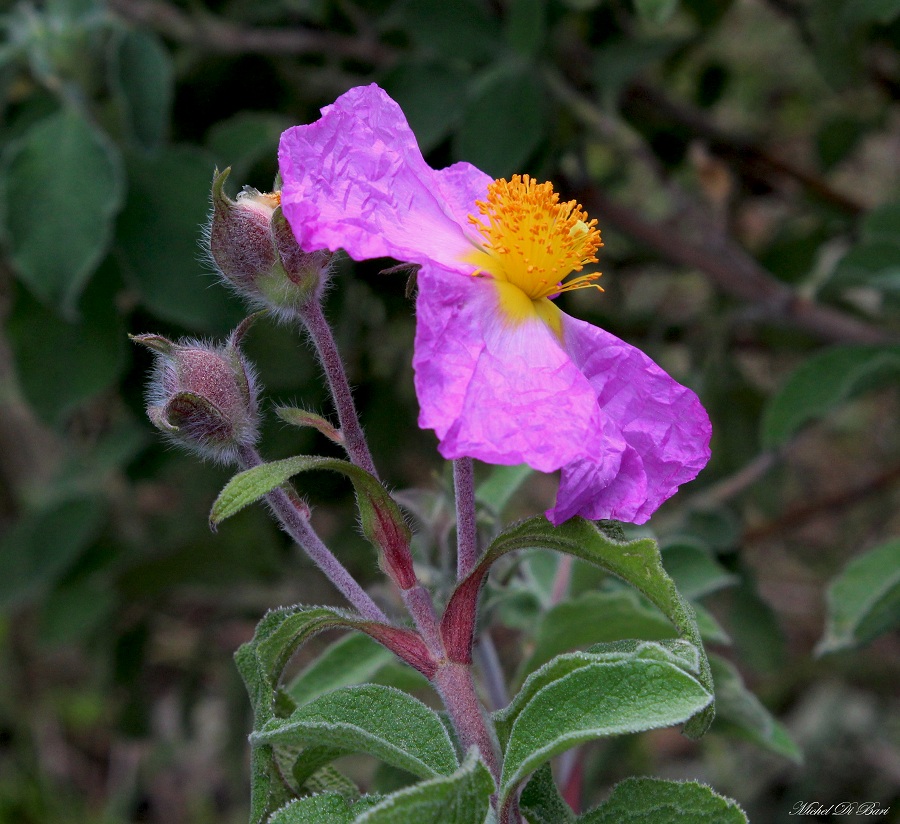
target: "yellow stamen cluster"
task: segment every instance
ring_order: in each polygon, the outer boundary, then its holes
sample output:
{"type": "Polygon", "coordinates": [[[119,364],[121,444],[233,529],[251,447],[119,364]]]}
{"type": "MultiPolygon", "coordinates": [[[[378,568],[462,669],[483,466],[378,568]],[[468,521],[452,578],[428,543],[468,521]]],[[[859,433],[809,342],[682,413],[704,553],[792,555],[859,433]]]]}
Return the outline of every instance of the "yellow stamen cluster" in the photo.
{"type": "Polygon", "coordinates": [[[564,279],[572,272],[580,272],[586,264],[598,262],[594,254],[603,244],[595,220],[588,221],[587,215],[576,201],[559,202],[559,196],[549,182],[539,184],[528,175],[514,175],[510,180],[500,179],[489,184],[487,201],[476,201],[481,217],[469,215],[468,220],[484,238],[481,249],[470,258],[478,268],[475,274],[486,273],[498,280],[513,284],[534,301],[562,292],[591,287],[603,290],[593,282],[600,277],[599,273],[580,276],[564,283],[564,279]]]}

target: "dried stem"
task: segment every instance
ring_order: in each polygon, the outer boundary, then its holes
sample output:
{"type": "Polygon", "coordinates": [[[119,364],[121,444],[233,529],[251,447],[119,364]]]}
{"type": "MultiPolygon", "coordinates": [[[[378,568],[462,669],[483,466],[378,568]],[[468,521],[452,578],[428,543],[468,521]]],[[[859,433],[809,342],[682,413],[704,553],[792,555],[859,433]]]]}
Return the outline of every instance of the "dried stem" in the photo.
{"type": "MultiPolygon", "coordinates": [[[[388,624],[392,623],[341,563],[324,544],[311,526],[306,515],[291,499],[284,489],[277,489],[267,495],[266,499],[282,526],[307,555],[364,618],[388,624]]],[[[245,447],[240,450],[240,463],[245,470],[262,464],[262,459],[253,447],[245,447]]]]}

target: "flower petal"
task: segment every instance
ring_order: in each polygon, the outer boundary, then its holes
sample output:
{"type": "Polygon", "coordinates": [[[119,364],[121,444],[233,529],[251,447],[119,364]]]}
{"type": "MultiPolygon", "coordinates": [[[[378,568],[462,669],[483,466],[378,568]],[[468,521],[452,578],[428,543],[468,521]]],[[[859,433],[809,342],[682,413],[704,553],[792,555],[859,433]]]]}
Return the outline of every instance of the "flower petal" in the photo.
{"type": "Polygon", "coordinates": [[[602,467],[595,468],[591,459],[579,459],[563,469],[556,506],[546,514],[556,524],[576,515],[592,519],[611,518],[639,524],[647,521],[652,513],[684,483],[693,479],[708,462],[711,425],[708,416],[694,392],[676,382],[642,352],[599,328],[563,314],[564,337],[567,350],[595,391],[608,438],[616,431],[627,445],[617,477],[610,483],[602,467]]]}
{"type": "MultiPolygon", "coordinates": [[[[586,438],[601,443],[603,429],[595,392],[564,350],[552,330],[538,317],[511,324],[501,311],[495,281],[425,266],[420,272],[414,364],[416,389],[421,407],[419,426],[434,429],[440,440],[439,450],[445,458],[473,457],[496,465],[525,463],[541,471],[553,471],[586,453],[586,438]]],[[[609,465],[608,483],[618,466],[609,465]]]]}
{"type": "Polygon", "coordinates": [[[456,164],[440,173],[428,167],[400,107],[381,89],[374,84],[349,90],[333,104],[322,109],[322,117],[313,124],[290,128],[282,136],[279,148],[279,163],[283,180],[282,207],[300,245],[307,250],[343,248],[356,260],[387,256],[414,263],[436,262],[465,271],[472,269],[457,261],[473,248],[466,236],[463,200],[486,190],[488,177],[468,164],[456,164]]]}

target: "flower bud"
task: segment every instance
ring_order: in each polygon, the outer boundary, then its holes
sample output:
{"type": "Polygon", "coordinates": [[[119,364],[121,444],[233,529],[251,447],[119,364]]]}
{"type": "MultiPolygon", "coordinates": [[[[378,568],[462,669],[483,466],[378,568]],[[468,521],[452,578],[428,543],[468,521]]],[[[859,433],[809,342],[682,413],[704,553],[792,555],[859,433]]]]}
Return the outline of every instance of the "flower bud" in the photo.
{"type": "Polygon", "coordinates": [[[301,249],[280,207],[280,191],[265,193],[246,187],[233,201],[224,193],[224,184],[231,170],[226,169],[220,173],[216,169],[211,192],[213,208],[208,229],[209,248],[213,263],[225,280],[254,305],[271,310],[277,315],[289,316],[313,300],[319,300],[327,280],[331,253],[325,250],[308,253],[301,249]]]}
{"type": "Polygon", "coordinates": [[[147,414],[150,420],[174,442],[205,457],[225,463],[233,462],[240,447],[254,446],[258,436],[258,416],[257,389],[253,370],[238,349],[238,343],[252,320],[248,318],[233,332],[224,346],[215,347],[199,341],[186,339],[174,343],[161,336],[151,334],[132,336],[132,340],[151,349],[157,357],[148,392],[147,414]]]}

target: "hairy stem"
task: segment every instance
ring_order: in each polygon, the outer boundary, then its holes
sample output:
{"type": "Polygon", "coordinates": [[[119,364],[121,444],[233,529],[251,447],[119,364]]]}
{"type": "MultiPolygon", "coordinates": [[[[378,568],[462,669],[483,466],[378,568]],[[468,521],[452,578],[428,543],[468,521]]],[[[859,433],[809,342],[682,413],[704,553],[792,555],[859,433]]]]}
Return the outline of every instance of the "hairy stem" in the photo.
{"type": "Polygon", "coordinates": [[[436,658],[440,659],[445,656],[439,630],[436,614],[430,592],[419,583],[412,587],[401,592],[404,603],[418,630],[429,649],[436,658]]]}
{"type": "Polygon", "coordinates": [[[377,472],[359,420],[344,367],[332,333],[319,302],[314,300],[302,309],[299,314],[314,344],[321,364],[329,385],[338,416],[347,452],[352,462],[377,478],[377,472]]]}
{"type": "MultiPolygon", "coordinates": [[[[341,563],[325,545],[313,529],[305,512],[301,510],[284,489],[277,489],[266,495],[266,499],[280,524],[337,589],[364,618],[388,624],[392,623],[341,563]]],[[[253,447],[242,447],[239,453],[239,460],[242,468],[247,469],[260,465],[264,461],[253,447]]]]}
{"type": "Polygon", "coordinates": [[[495,780],[499,786],[500,772],[499,749],[496,741],[490,730],[476,692],[471,667],[464,664],[446,661],[436,672],[433,683],[443,701],[464,750],[472,746],[476,746],[495,780]]]}
{"type": "Polygon", "coordinates": [[[474,567],[478,556],[477,533],[473,463],[471,458],[465,457],[453,461],[457,526],[457,580],[463,580],[474,567]]]}

